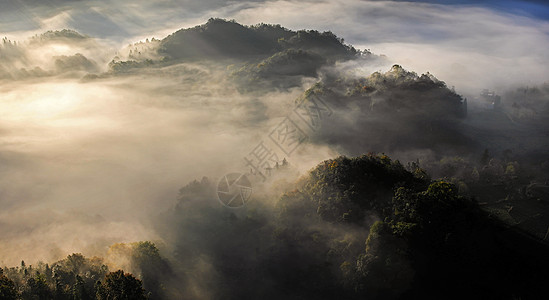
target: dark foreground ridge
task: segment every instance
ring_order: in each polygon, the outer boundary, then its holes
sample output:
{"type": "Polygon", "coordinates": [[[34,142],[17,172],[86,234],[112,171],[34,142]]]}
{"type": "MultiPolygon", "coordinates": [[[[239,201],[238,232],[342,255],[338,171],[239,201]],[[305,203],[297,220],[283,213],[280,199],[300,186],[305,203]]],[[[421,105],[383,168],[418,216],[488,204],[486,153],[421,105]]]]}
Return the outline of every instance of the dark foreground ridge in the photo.
{"type": "Polygon", "coordinates": [[[168,258],[162,257],[156,245],[150,242],[113,245],[109,250],[109,258],[129,262],[128,266],[136,276],[122,271],[110,272],[105,259],[74,254],[50,265],[41,263],[33,267],[22,262],[20,267],[4,268],[0,277],[0,294],[3,299],[162,299],[199,299],[207,289],[209,299],[463,299],[539,299],[545,292],[549,263],[547,246],[490,217],[473,199],[460,195],[455,185],[445,181],[431,180],[426,172],[416,166],[408,168],[384,155],[369,154],[353,158],[340,157],[322,162],[304,177],[286,187],[287,192],[274,199],[265,198],[251,203],[244,215],[220,206],[215,198],[214,184],[206,178],[191,183],[182,189],[176,207],[159,217],[155,225],[169,247],[163,250],[168,258]]]}
{"type": "MultiPolygon", "coordinates": [[[[185,228],[172,237],[178,253],[186,253],[177,259],[188,271],[194,267],[190,262],[206,252],[217,276],[215,298],[240,299],[246,298],[289,299],[465,299],[500,299],[535,298],[543,294],[549,266],[547,246],[489,216],[473,199],[460,195],[456,186],[446,181],[432,181],[424,170],[414,166],[407,168],[386,156],[371,154],[353,158],[341,157],[323,162],[292,186],[276,202],[272,210],[260,201],[252,202],[247,214],[241,215],[215,207],[212,184],[206,179],[192,183],[182,189],[177,208],[163,217],[166,232],[171,232],[168,227],[185,228]]],[[[185,275],[189,279],[196,275],[190,272],[185,275]]]]}

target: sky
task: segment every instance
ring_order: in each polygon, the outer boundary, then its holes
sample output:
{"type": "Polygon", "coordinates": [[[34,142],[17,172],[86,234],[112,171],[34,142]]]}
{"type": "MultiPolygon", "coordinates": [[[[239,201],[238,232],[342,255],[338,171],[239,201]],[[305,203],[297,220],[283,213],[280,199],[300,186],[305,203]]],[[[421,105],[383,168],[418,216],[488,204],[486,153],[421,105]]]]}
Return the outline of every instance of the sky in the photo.
{"type": "Polygon", "coordinates": [[[486,0],[482,1],[460,0],[420,0],[416,1],[412,0],[402,2],[419,2],[435,4],[454,5],[467,5],[483,7],[519,15],[523,15],[545,20],[549,19],[549,6],[546,1],[540,0],[526,0],[522,1],[512,0],[486,0]]]}

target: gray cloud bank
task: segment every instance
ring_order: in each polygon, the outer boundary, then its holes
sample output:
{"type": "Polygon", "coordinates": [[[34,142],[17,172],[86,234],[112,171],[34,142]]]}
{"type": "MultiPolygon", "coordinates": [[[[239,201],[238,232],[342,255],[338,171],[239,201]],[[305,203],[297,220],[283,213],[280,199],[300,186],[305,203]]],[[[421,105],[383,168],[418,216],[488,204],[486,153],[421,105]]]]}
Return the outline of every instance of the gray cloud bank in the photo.
{"type": "Polygon", "coordinates": [[[398,63],[409,69],[422,73],[428,71],[435,74],[462,93],[476,94],[482,88],[500,89],[516,84],[542,84],[548,76],[545,66],[549,59],[545,50],[549,45],[547,21],[507,13],[473,5],[441,5],[425,3],[382,1],[324,1],[320,2],[296,1],[250,1],[242,2],[220,1],[183,1],[169,0],[149,2],[139,1],[108,3],[104,1],[29,1],[3,2],[2,15],[6,17],[1,25],[4,32],[34,32],[69,27],[89,35],[119,42],[135,41],[147,37],[162,38],[177,29],[203,23],[211,17],[233,18],[243,24],[269,23],[282,24],[291,29],[314,28],[320,30],[330,30],[357,47],[370,49],[375,53],[388,55],[391,63],[398,63]]]}
{"type": "MultiPolygon", "coordinates": [[[[232,171],[247,171],[242,159],[291,108],[293,101],[304,91],[301,86],[282,92],[268,92],[259,97],[254,94],[242,94],[222,76],[226,72],[215,65],[182,64],[120,76],[82,82],[79,77],[53,76],[15,81],[6,79],[1,87],[0,154],[0,204],[0,221],[8,230],[0,232],[3,240],[1,264],[13,265],[22,259],[51,261],[78,250],[87,255],[94,255],[114,243],[158,238],[148,225],[148,218],[172,207],[179,188],[187,182],[205,175],[215,178],[232,171]],[[38,243],[43,247],[30,247],[38,243]]],[[[319,161],[337,154],[326,147],[304,146],[295,155],[294,166],[305,171],[319,161]]]]}

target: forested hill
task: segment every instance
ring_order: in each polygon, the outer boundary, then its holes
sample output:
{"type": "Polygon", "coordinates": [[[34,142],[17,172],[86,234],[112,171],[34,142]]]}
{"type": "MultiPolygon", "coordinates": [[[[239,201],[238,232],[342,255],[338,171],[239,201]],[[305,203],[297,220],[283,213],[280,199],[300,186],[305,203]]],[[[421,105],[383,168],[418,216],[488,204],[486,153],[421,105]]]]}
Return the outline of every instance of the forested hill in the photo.
{"type": "MultiPolygon", "coordinates": [[[[208,290],[212,298],[237,299],[535,299],[544,293],[544,281],[548,275],[547,246],[531,239],[508,227],[482,210],[474,199],[461,195],[456,186],[446,181],[431,180],[429,175],[416,165],[406,167],[385,155],[370,154],[352,158],[340,157],[322,162],[301,179],[289,186],[283,195],[250,203],[246,212],[221,209],[215,200],[214,183],[206,178],[191,183],[180,190],[180,197],[174,209],[161,216],[156,224],[170,244],[177,245],[174,251],[179,254],[172,262],[183,270],[183,290],[196,278],[215,275],[214,288],[208,290]],[[196,264],[206,254],[210,269],[204,270],[196,264]]],[[[196,291],[186,290],[190,299],[196,291]]]]}
{"type": "Polygon", "coordinates": [[[315,142],[332,144],[342,148],[348,153],[359,155],[366,149],[382,152],[404,151],[414,149],[433,149],[442,154],[471,151],[475,144],[475,140],[465,138],[460,130],[460,124],[467,116],[467,101],[431,74],[427,73],[421,75],[405,70],[401,65],[395,65],[386,72],[376,72],[366,77],[347,77],[342,74],[329,74],[305,92],[299,100],[308,103],[322,102],[334,112],[329,119],[330,124],[314,136],[315,142]]]}
{"type": "Polygon", "coordinates": [[[338,61],[346,61],[363,57],[375,57],[370,52],[358,50],[330,31],[304,30],[293,31],[280,25],[260,24],[248,26],[218,18],[211,18],[204,24],[189,28],[181,29],[162,39],[151,38],[131,44],[116,51],[114,56],[106,53],[95,55],[106,50],[98,39],[67,29],[52,31],[30,37],[27,41],[14,41],[4,38],[0,46],[0,78],[17,80],[32,77],[46,77],[73,72],[77,75],[83,75],[78,71],[88,72],[88,77],[103,76],[124,73],[132,73],[145,68],[153,67],[158,68],[192,62],[207,62],[211,65],[248,64],[270,66],[264,70],[273,75],[282,75],[315,76],[320,66],[331,65],[338,61]],[[103,65],[94,65],[99,62],[103,63],[110,58],[108,74],[101,74],[103,65]],[[56,61],[68,57],[73,59],[58,68],[56,61]],[[42,55],[36,56],[33,51],[38,51],[42,55]]]}
{"type": "Polygon", "coordinates": [[[344,44],[344,41],[330,32],[320,32],[313,30],[292,31],[278,25],[261,24],[253,26],[245,26],[232,21],[211,18],[206,24],[187,29],[182,29],[172,34],[161,41],[159,51],[172,59],[201,59],[232,58],[248,60],[252,57],[267,57],[281,51],[291,49],[312,51],[331,59],[349,59],[357,56],[360,52],[351,46],[344,44]]]}
{"type": "Polygon", "coordinates": [[[39,263],[35,266],[5,267],[0,270],[0,299],[357,299],[539,299],[544,294],[549,265],[547,245],[531,239],[508,227],[482,210],[475,200],[460,194],[456,186],[446,181],[431,180],[428,174],[416,165],[407,167],[385,155],[370,154],[352,158],[340,157],[324,161],[295,183],[289,183],[284,194],[252,201],[244,213],[223,208],[215,198],[214,183],[206,178],[191,183],[181,189],[179,198],[174,208],[159,216],[154,225],[166,245],[161,252],[152,242],[111,245],[104,258],[88,258],[76,253],[51,264],[39,263]],[[123,263],[134,275],[108,267],[109,262],[123,263]]]}
{"type": "Polygon", "coordinates": [[[286,88],[299,85],[301,77],[316,77],[319,69],[323,66],[332,65],[336,62],[374,56],[370,52],[358,50],[331,32],[320,32],[316,30],[305,30],[293,31],[279,25],[265,24],[246,26],[233,21],[210,18],[207,23],[190,28],[182,29],[161,40],[154,39],[134,44],[114,58],[110,64],[110,71],[116,73],[124,73],[135,69],[154,66],[159,67],[191,62],[203,62],[229,64],[235,64],[239,69],[231,70],[245,90],[277,86],[286,88]],[[255,82],[254,79],[262,80],[268,78],[269,83],[255,82]]]}

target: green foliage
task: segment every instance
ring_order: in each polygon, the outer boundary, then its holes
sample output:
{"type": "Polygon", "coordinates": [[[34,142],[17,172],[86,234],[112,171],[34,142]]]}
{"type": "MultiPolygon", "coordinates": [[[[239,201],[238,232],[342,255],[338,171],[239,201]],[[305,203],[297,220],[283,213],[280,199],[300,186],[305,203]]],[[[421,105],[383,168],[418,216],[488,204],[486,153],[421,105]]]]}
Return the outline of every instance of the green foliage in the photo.
{"type": "MultiPolygon", "coordinates": [[[[111,61],[109,64],[109,68],[113,73],[117,73],[117,74],[130,72],[131,70],[139,68],[145,66],[147,66],[147,63],[139,62],[132,60],[128,60],[130,61],[111,61]]],[[[148,64],[152,64],[152,60],[151,62],[150,60],[148,64]]]]}
{"type": "Polygon", "coordinates": [[[407,246],[404,241],[393,235],[390,225],[384,222],[379,221],[370,226],[370,233],[367,239],[365,252],[358,255],[353,281],[356,292],[370,297],[376,299],[395,299],[407,290],[410,286],[414,277],[414,272],[407,254],[407,246]]]}
{"type": "Polygon", "coordinates": [[[172,272],[167,262],[161,257],[158,249],[155,244],[149,241],[141,241],[143,242],[132,243],[132,253],[131,257],[132,263],[140,272],[144,287],[151,295],[152,297],[161,299],[165,297],[164,287],[162,283],[167,281],[168,277],[172,276],[172,272]]]}
{"type": "Polygon", "coordinates": [[[95,287],[96,291],[96,296],[98,300],[142,300],[147,299],[146,293],[142,286],[142,282],[129,273],[125,273],[121,270],[110,273],[106,275],[104,283],[98,282],[95,287]]]}
{"type": "Polygon", "coordinates": [[[302,81],[302,76],[311,77],[316,77],[319,69],[326,64],[326,59],[318,54],[305,50],[288,49],[277,53],[257,63],[248,63],[238,70],[232,73],[231,77],[243,87],[249,90],[267,89],[271,87],[284,89],[301,85],[302,81]]]}
{"type": "Polygon", "coordinates": [[[15,284],[13,281],[0,272],[0,299],[9,300],[14,300],[18,299],[18,295],[15,284]]]}
{"type": "MultiPolygon", "coordinates": [[[[6,268],[7,277],[0,275],[0,292],[14,298],[19,290],[23,299],[192,299],[199,298],[248,299],[274,298],[279,299],[431,299],[448,298],[465,299],[474,297],[508,299],[515,295],[526,298],[538,298],[536,292],[543,291],[548,273],[547,248],[524,236],[489,219],[480,209],[476,202],[460,194],[456,185],[444,180],[431,181],[424,171],[418,177],[419,162],[408,165],[408,170],[385,154],[370,154],[352,158],[342,156],[322,162],[296,183],[295,188],[283,194],[274,205],[267,199],[259,199],[251,204],[246,214],[226,210],[215,201],[215,185],[207,179],[192,182],[180,190],[178,204],[170,214],[161,215],[159,230],[174,247],[173,261],[178,265],[173,271],[154,243],[147,241],[113,245],[109,252],[126,256],[131,274],[120,271],[109,273],[99,258],[89,259],[77,253],[51,265],[39,264],[35,268],[22,262],[20,267],[6,268]],[[182,290],[172,295],[170,286],[182,290]]],[[[529,190],[533,193],[541,187],[533,184],[529,190]]],[[[462,161],[451,157],[450,162],[462,161]]]]}
{"type": "MultiPolygon", "coordinates": [[[[501,249],[492,240],[497,230],[474,201],[459,194],[457,186],[447,181],[427,181],[428,176],[417,176],[385,155],[367,155],[355,158],[341,157],[323,162],[311,171],[299,189],[284,194],[278,202],[282,232],[276,235],[279,240],[299,244],[302,249],[315,248],[307,254],[311,257],[326,250],[326,259],[337,268],[343,288],[348,298],[360,297],[387,299],[403,297],[414,297],[426,294],[433,296],[438,295],[447,288],[462,296],[469,294],[455,287],[471,283],[470,272],[474,272],[475,281],[490,276],[506,282],[509,288],[504,292],[485,287],[482,293],[502,295],[508,295],[509,290],[523,291],[519,286],[498,274],[503,258],[510,254],[509,249],[501,249]],[[370,225],[365,248],[357,249],[352,246],[353,239],[343,242],[336,229],[342,227],[349,231],[368,228],[364,222],[373,216],[382,220],[370,225]],[[327,229],[320,231],[311,229],[326,225],[319,224],[329,224],[333,232],[327,229]],[[434,281],[436,288],[428,288],[434,281]],[[497,255],[497,260],[492,260],[491,255],[497,255]],[[314,217],[315,210],[319,218],[314,217]]],[[[418,164],[411,169],[419,169],[418,164]]]]}
{"type": "Polygon", "coordinates": [[[460,230],[459,226],[470,218],[472,222],[477,216],[477,212],[478,208],[475,203],[459,195],[456,186],[448,182],[442,181],[435,181],[429,185],[426,191],[420,192],[415,192],[402,187],[396,190],[393,200],[393,214],[390,219],[393,226],[394,233],[398,235],[405,236],[422,233],[434,239],[439,239],[450,233],[460,230]]]}
{"type": "MultiPolygon", "coordinates": [[[[28,299],[85,300],[98,299],[147,299],[147,295],[141,281],[137,279],[130,274],[120,271],[109,273],[107,268],[99,258],[87,258],[79,253],[74,253],[55,263],[50,268],[48,264],[41,263],[35,268],[22,262],[20,267],[6,269],[6,273],[10,278],[0,274],[0,299],[16,299],[18,288],[21,292],[21,299],[28,299]]],[[[154,296],[158,299],[162,299],[163,295],[159,293],[157,281],[166,270],[153,267],[160,265],[159,261],[166,264],[161,258],[155,245],[150,242],[140,242],[134,244],[133,258],[142,270],[143,278],[148,278],[152,288],[156,288],[154,296]]]]}
{"type": "Polygon", "coordinates": [[[339,38],[331,32],[319,32],[315,30],[301,30],[288,39],[278,40],[281,47],[285,49],[301,49],[313,51],[332,59],[347,59],[355,57],[359,52],[351,46],[344,44],[344,40],[339,38]]]}
{"type": "Polygon", "coordinates": [[[405,186],[416,189],[426,185],[425,181],[416,177],[408,171],[397,161],[393,161],[385,155],[364,155],[356,158],[341,157],[324,162],[310,172],[309,180],[304,189],[311,201],[317,203],[317,212],[323,220],[334,222],[359,222],[364,218],[366,211],[374,211],[383,217],[389,213],[393,189],[400,186],[405,186]]]}
{"type": "Polygon", "coordinates": [[[53,294],[46,280],[45,276],[36,271],[35,276],[27,279],[25,288],[22,293],[22,297],[25,299],[30,299],[34,298],[42,300],[51,299],[53,294]]]}
{"type": "Polygon", "coordinates": [[[253,26],[244,26],[233,21],[212,18],[205,24],[191,28],[178,31],[164,39],[161,43],[160,52],[169,56],[173,59],[184,59],[188,60],[201,59],[232,58],[238,59],[255,57],[269,57],[277,52],[290,49],[303,50],[310,50],[324,56],[340,59],[349,59],[360,54],[353,48],[345,44],[331,32],[305,31],[294,32],[277,25],[260,24],[253,26]]]}
{"type": "Polygon", "coordinates": [[[81,71],[85,71],[94,72],[99,70],[98,66],[94,61],[90,60],[83,55],[79,53],[71,56],[60,56],[56,57],[55,62],[55,66],[58,72],[81,71]]]}
{"type": "Polygon", "coordinates": [[[73,253],[66,258],[65,263],[66,267],[71,271],[76,274],[78,274],[85,265],[86,261],[85,257],[82,254],[78,253],[73,253]]]}
{"type": "Polygon", "coordinates": [[[90,37],[79,33],[76,31],[68,29],[62,29],[64,30],[48,31],[40,35],[36,35],[31,38],[31,42],[57,41],[58,40],[69,39],[73,41],[83,41],[89,39],[90,37]]]}
{"type": "Polygon", "coordinates": [[[81,276],[77,275],[76,274],[75,280],[76,278],[76,281],[72,289],[72,296],[74,300],[84,300],[93,299],[92,295],[93,295],[91,291],[90,291],[81,276]]]}
{"type": "Polygon", "coordinates": [[[87,258],[77,252],[66,257],[67,258],[54,263],[50,266],[49,264],[40,263],[35,267],[26,264],[22,261],[20,267],[10,268],[5,268],[5,275],[15,283],[16,289],[20,291],[22,299],[57,299],[62,300],[85,299],[95,299],[95,293],[94,288],[95,282],[104,278],[108,270],[100,258],[87,258]]]}
{"type": "Polygon", "coordinates": [[[463,99],[454,92],[447,88],[444,82],[440,81],[428,73],[418,76],[416,73],[407,71],[398,65],[394,65],[389,71],[383,74],[377,72],[366,78],[358,80],[350,84],[354,85],[349,96],[358,96],[369,102],[372,110],[378,113],[392,112],[397,114],[401,117],[409,117],[411,114],[416,116],[421,115],[423,119],[458,118],[463,116],[463,99]],[[378,92],[374,95],[378,98],[384,98],[384,101],[373,101],[371,96],[374,91],[378,92]]]}
{"type": "Polygon", "coordinates": [[[465,135],[459,125],[465,116],[466,106],[464,99],[430,74],[419,75],[405,70],[396,64],[392,69],[384,73],[376,72],[365,78],[361,78],[343,73],[323,73],[322,82],[304,93],[302,97],[317,96],[340,117],[330,119],[331,126],[319,132],[319,141],[339,146],[350,153],[361,153],[366,149],[378,149],[378,151],[400,151],[404,149],[447,149],[447,145],[455,147],[459,150],[474,147],[471,138],[465,135]]]}
{"type": "Polygon", "coordinates": [[[278,208],[281,214],[279,220],[288,226],[278,238],[282,240],[300,241],[304,245],[306,227],[313,222],[328,223],[333,225],[365,230],[365,219],[374,216],[386,218],[388,222],[377,222],[370,226],[366,242],[366,248],[356,247],[355,239],[361,235],[340,239],[337,234],[315,233],[311,236],[323,236],[319,239],[330,246],[326,249],[328,261],[338,267],[339,275],[347,292],[353,291],[349,297],[365,296],[384,299],[397,297],[409,288],[414,277],[405,237],[416,232],[417,223],[392,220],[393,211],[401,210],[403,214],[412,214],[410,205],[402,204],[402,208],[394,209],[400,204],[397,200],[393,200],[394,190],[403,197],[404,190],[411,194],[420,193],[428,187],[428,181],[408,171],[397,161],[393,161],[388,156],[371,154],[353,158],[341,157],[325,161],[310,171],[303,188],[284,194],[278,202],[278,208]],[[314,218],[315,212],[320,219],[314,218]]]}

